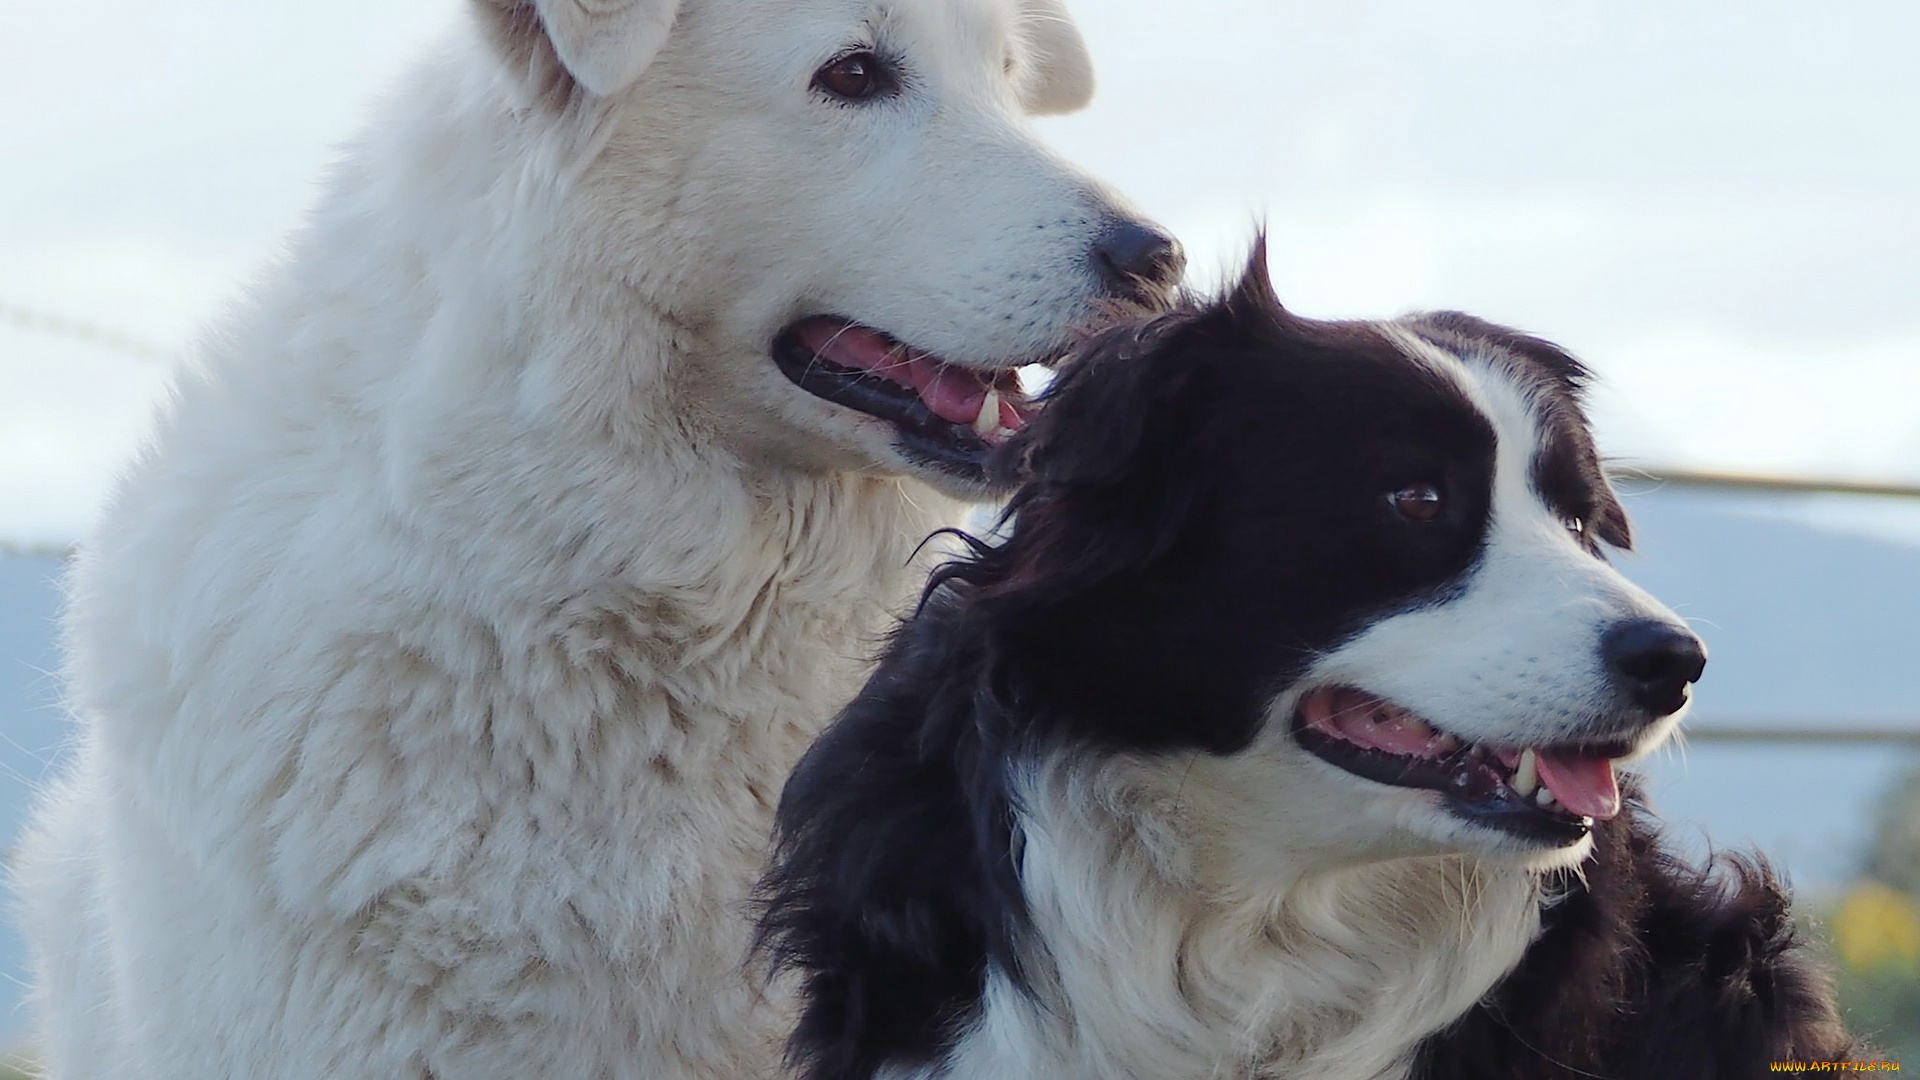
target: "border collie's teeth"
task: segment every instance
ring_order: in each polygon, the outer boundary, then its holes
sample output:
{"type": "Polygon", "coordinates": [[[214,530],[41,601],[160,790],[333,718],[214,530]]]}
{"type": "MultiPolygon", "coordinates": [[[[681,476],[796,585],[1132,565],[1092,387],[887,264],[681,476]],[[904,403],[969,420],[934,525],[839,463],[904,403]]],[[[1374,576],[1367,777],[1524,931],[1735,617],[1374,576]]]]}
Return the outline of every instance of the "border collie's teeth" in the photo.
{"type": "Polygon", "coordinates": [[[1535,795],[1535,800],[1538,805],[1544,807],[1551,807],[1555,805],[1557,801],[1551,790],[1542,786],[1535,795]]]}
{"type": "Polygon", "coordinates": [[[989,388],[984,396],[978,413],[973,422],[972,427],[975,432],[983,437],[993,434],[1000,427],[1001,409],[1001,398],[996,388],[989,388]]]}
{"type": "Polygon", "coordinates": [[[1539,789],[1537,755],[1532,748],[1522,750],[1512,782],[1513,789],[1521,796],[1532,796],[1539,789]]]}

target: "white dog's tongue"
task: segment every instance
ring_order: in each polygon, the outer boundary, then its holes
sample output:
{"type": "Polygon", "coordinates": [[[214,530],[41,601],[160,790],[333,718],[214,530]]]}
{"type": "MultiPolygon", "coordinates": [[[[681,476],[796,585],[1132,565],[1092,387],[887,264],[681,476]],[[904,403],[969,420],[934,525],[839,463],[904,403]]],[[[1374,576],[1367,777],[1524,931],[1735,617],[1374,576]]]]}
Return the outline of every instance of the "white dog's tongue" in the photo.
{"type": "MultiPolygon", "coordinates": [[[[873,374],[913,390],[935,415],[954,424],[977,425],[989,392],[999,389],[995,384],[1011,377],[1011,373],[981,373],[942,362],[930,354],[893,342],[868,328],[814,320],[798,328],[798,337],[803,347],[841,367],[873,374]]],[[[999,401],[997,426],[989,421],[986,431],[1019,429],[1027,418],[1011,399],[1012,387],[999,401]]]]}
{"type": "Polygon", "coordinates": [[[1620,814],[1621,801],[1611,760],[1603,757],[1579,757],[1567,752],[1539,751],[1537,758],[1539,780],[1562,806],[1571,812],[1601,820],[1608,820],[1620,814]]]}
{"type": "MultiPolygon", "coordinates": [[[[990,388],[974,373],[922,357],[915,357],[913,370],[909,372],[910,383],[932,412],[943,419],[960,424],[972,424],[978,417],[990,388]]],[[[1001,403],[1003,416],[1006,409],[1005,403],[1001,403]]]]}

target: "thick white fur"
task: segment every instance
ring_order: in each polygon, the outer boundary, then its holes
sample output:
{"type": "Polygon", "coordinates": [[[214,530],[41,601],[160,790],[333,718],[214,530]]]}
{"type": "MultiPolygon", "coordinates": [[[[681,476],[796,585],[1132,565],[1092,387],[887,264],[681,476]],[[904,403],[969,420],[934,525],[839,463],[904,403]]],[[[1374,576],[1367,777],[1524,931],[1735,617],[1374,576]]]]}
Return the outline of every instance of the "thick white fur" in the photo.
{"type": "Polygon", "coordinates": [[[702,0],[501,2],[475,6],[477,24],[416,73],[350,153],[285,263],[214,333],[77,564],[68,642],[82,745],[70,775],[46,795],[17,863],[47,1075],[58,1079],[753,1078],[773,1073],[786,1010],[745,972],[743,900],[760,870],[771,805],[794,755],[854,689],[889,610],[908,585],[908,550],[951,506],[910,474],[885,425],[803,394],[766,357],[776,329],[804,314],[841,313],[954,359],[1005,365],[1046,353],[1097,304],[1085,252],[1116,201],[1032,142],[1021,109],[1076,101],[1075,35],[1054,26],[1065,82],[1020,74],[1021,18],[1059,12],[1041,0],[702,0]],[[856,109],[825,102],[807,86],[813,69],[851,47],[882,47],[913,66],[901,100],[856,109]]]}
{"type": "Polygon", "coordinates": [[[977,1079],[1017,1077],[1093,1080],[1118,1076],[1197,1080],[1372,1080],[1399,1075],[1414,1044],[1463,1013],[1519,959],[1538,926],[1536,876],[1464,854],[1377,861],[1322,857],[1299,837],[1323,826],[1330,813],[1287,822],[1265,820],[1230,780],[1208,776],[1205,755],[1177,761],[1057,761],[1020,778],[1021,872],[1039,946],[1029,967],[1039,993],[1030,997],[997,974],[990,980],[983,1016],[939,1067],[908,1077],[977,1079]],[[1271,845],[1251,871],[1247,848],[1261,840],[1271,845]]]}
{"type": "MultiPolygon", "coordinates": [[[[1306,752],[1288,734],[1300,695],[1318,685],[1350,684],[1388,698],[1471,740],[1530,747],[1582,736],[1562,719],[1593,714],[1609,679],[1598,661],[1600,634],[1623,618],[1679,619],[1588,551],[1529,487],[1529,464],[1541,437],[1532,402],[1499,357],[1449,355],[1387,325],[1411,355],[1450,376],[1491,422],[1499,441],[1487,554],[1462,588],[1440,603],[1384,617],[1327,655],[1270,705],[1268,722],[1251,747],[1232,755],[1105,756],[1072,746],[1014,770],[1019,870],[1034,929],[1021,951],[1034,994],[991,974],[982,1014],[944,1061],[888,1080],[1103,1080],[1118,1076],[1182,1080],[1394,1080],[1405,1075],[1417,1044],[1464,1013],[1518,963],[1539,927],[1543,871],[1583,860],[1592,842],[1550,848],[1461,820],[1432,792],[1363,781],[1306,752]]],[[[1659,746],[1679,720],[1676,713],[1637,736],[1636,754],[1659,746]]]]}

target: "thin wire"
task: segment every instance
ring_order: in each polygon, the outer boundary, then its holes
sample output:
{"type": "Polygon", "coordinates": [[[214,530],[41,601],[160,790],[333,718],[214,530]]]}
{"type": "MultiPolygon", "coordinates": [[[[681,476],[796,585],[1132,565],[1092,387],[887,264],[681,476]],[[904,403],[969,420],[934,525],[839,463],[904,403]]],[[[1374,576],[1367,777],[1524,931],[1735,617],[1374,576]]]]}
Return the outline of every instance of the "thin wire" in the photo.
{"type": "Polygon", "coordinates": [[[0,321],[19,329],[88,343],[150,361],[167,362],[174,358],[173,352],[109,327],[89,321],[46,312],[22,305],[0,301],[0,321]]]}

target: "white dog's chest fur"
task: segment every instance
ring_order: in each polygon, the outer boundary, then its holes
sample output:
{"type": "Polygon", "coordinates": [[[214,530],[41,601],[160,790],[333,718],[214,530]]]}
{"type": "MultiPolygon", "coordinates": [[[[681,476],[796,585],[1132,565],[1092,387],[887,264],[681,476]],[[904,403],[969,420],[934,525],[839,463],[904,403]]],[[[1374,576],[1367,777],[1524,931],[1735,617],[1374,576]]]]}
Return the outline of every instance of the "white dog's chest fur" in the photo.
{"type": "MultiPolygon", "coordinates": [[[[854,475],[751,477],[664,446],[608,483],[555,488],[573,462],[610,451],[592,440],[552,445],[454,393],[432,403],[380,401],[384,422],[340,415],[335,347],[371,356],[431,348],[346,319],[315,347],[299,304],[333,267],[323,260],[272,289],[203,376],[186,379],[155,443],[76,571],[70,638],[77,707],[91,719],[75,772],[50,794],[17,870],[42,971],[58,1077],[493,1078],[758,1078],[775,1072],[787,1011],[748,970],[747,898],[762,865],[772,806],[793,760],[851,693],[915,577],[907,556],[952,504],[914,483],[854,475]],[[357,438],[315,437],[346,421],[365,425],[357,438]]],[[[347,216],[332,242],[365,238],[371,224],[347,216]]]]}
{"type": "MultiPolygon", "coordinates": [[[[905,543],[869,543],[828,516],[811,522],[806,536],[838,539],[844,582],[824,582],[816,565],[797,586],[782,580],[794,560],[817,557],[757,528],[714,549],[736,569],[765,544],[764,580],[676,596],[609,596],[564,603],[509,644],[500,626],[428,606],[411,614],[344,583],[338,602],[387,627],[303,643],[272,634],[273,617],[300,623],[328,616],[296,605],[242,609],[235,632],[266,644],[237,662],[257,666],[256,678],[229,680],[223,693],[257,700],[252,728],[203,739],[194,728],[232,722],[186,705],[161,732],[109,722],[97,727],[69,790],[90,795],[62,806],[34,873],[93,846],[116,852],[113,882],[72,880],[61,904],[117,906],[138,896],[138,909],[109,912],[114,954],[76,957],[82,982],[108,970],[171,993],[163,1013],[236,1018],[240,1025],[127,1025],[68,1064],[73,1076],[173,1075],[200,1061],[230,1076],[701,1077],[764,1075],[778,1058],[785,1004],[764,999],[743,969],[748,925],[742,909],[760,868],[771,810],[790,763],[859,677],[861,656],[884,626],[874,593],[905,543]],[[181,774],[205,778],[189,802],[165,794],[181,774]],[[226,964],[204,964],[205,941],[225,941],[226,964]],[[301,710],[274,707],[289,694],[308,698],[301,710]],[[125,785],[134,799],[101,798],[125,785]],[[265,1040],[245,1024],[274,1025],[265,1040]]],[[[894,485],[862,480],[869,502],[900,501],[894,485]]],[[[108,720],[137,713],[140,702],[102,700],[108,720]]],[[[188,618],[189,585],[160,618],[188,618]]],[[[77,992],[114,1009],[101,986],[77,992]]],[[[82,573],[82,588],[114,587],[82,573]]]]}

